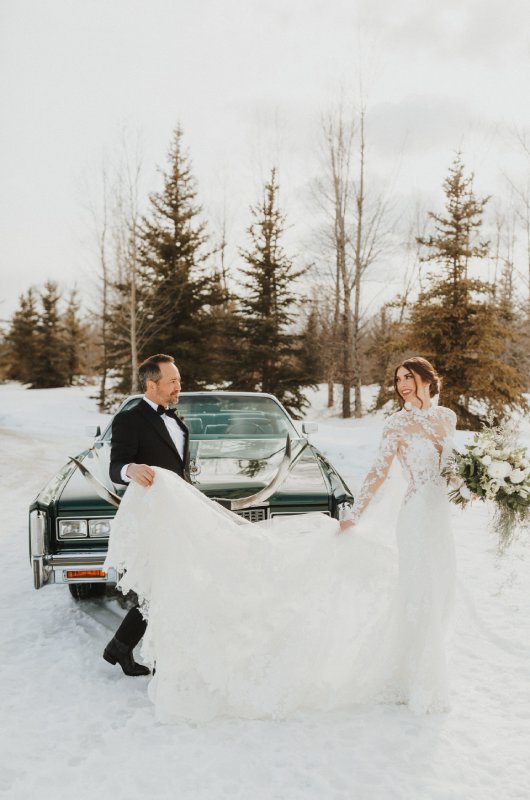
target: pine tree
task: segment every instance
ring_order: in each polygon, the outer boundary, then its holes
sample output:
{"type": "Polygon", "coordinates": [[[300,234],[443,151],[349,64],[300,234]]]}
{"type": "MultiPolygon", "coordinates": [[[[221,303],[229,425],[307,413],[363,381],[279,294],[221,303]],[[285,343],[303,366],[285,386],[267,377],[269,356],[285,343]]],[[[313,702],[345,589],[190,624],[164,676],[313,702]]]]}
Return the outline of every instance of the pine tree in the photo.
{"type": "Polygon", "coordinates": [[[366,377],[368,383],[379,383],[379,389],[374,404],[374,409],[382,409],[388,401],[394,399],[393,382],[393,372],[402,355],[403,341],[403,325],[399,318],[399,310],[396,306],[396,302],[388,302],[380,309],[378,314],[371,322],[363,339],[364,353],[363,365],[368,373],[366,377]]]}
{"type": "Polygon", "coordinates": [[[274,394],[296,416],[308,405],[301,388],[315,384],[314,376],[301,361],[302,341],[301,335],[293,332],[295,298],[292,292],[292,283],[306,271],[294,269],[292,262],[283,251],[281,239],[285,229],[285,219],[278,205],[278,186],[276,170],[272,169],[270,180],[265,185],[263,198],[259,204],[251,208],[253,221],[248,230],[252,244],[251,249],[241,252],[246,264],[243,269],[245,293],[240,300],[239,330],[234,331],[232,340],[237,350],[232,368],[237,371],[232,380],[232,388],[244,390],[256,390],[274,394]]]}
{"type": "Polygon", "coordinates": [[[473,175],[466,177],[462,158],[458,153],[444,183],[446,205],[444,214],[429,213],[429,217],[434,223],[434,233],[428,237],[419,237],[418,242],[428,251],[421,259],[438,267],[427,278],[427,285],[412,308],[407,340],[409,352],[423,355],[434,362],[443,379],[443,403],[456,411],[460,427],[477,429],[490,411],[500,420],[508,409],[525,408],[523,376],[517,368],[507,363],[503,357],[507,342],[513,334],[507,321],[503,319],[494,296],[494,287],[486,281],[468,276],[471,265],[486,258],[489,244],[479,239],[484,208],[489,198],[477,199],[472,191],[473,175]]]}
{"type": "Polygon", "coordinates": [[[84,334],[83,327],[79,318],[79,312],[80,308],[76,288],[69,293],[66,309],[61,323],[64,358],[67,385],[72,385],[75,377],[79,372],[80,362],[80,355],[84,342],[84,334]]]}
{"type": "Polygon", "coordinates": [[[25,383],[31,383],[36,355],[36,342],[39,317],[36,305],[35,289],[31,288],[26,293],[20,296],[18,309],[12,317],[6,339],[6,354],[8,363],[7,376],[10,380],[15,380],[25,383]]]}
{"type": "Polygon", "coordinates": [[[177,126],[170,146],[168,171],[163,173],[163,191],[150,195],[150,212],[143,220],[140,233],[139,256],[141,267],[141,285],[138,292],[138,305],[141,315],[155,322],[155,331],[148,343],[149,353],[145,350],[139,356],[144,357],[154,352],[164,352],[175,356],[187,390],[204,387],[210,381],[212,369],[212,355],[210,341],[213,334],[208,308],[222,300],[216,290],[217,284],[213,276],[207,272],[206,263],[208,257],[206,227],[200,220],[201,209],[196,203],[196,190],[189,159],[183,148],[183,131],[177,126]]]}
{"type": "Polygon", "coordinates": [[[521,372],[526,377],[524,390],[528,392],[530,376],[530,352],[528,348],[528,343],[525,308],[525,304],[517,297],[514,282],[515,264],[509,259],[505,259],[503,264],[500,278],[496,293],[498,308],[498,312],[500,319],[510,334],[506,339],[505,346],[502,358],[505,363],[521,372]]]}
{"type": "Polygon", "coordinates": [[[57,284],[52,281],[47,281],[40,295],[41,307],[36,333],[35,344],[35,355],[31,375],[31,388],[53,388],[67,385],[68,373],[59,306],[61,296],[57,284]]]}
{"type": "Polygon", "coordinates": [[[301,334],[299,356],[299,363],[303,373],[315,384],[325,382],[327,375],[327,350],[326,345],[329,332],[329,324],[327,315],[324,315],[318,305],[316,297],[308,302],[308,306],[306,310],[305,321],[301,334]]]}

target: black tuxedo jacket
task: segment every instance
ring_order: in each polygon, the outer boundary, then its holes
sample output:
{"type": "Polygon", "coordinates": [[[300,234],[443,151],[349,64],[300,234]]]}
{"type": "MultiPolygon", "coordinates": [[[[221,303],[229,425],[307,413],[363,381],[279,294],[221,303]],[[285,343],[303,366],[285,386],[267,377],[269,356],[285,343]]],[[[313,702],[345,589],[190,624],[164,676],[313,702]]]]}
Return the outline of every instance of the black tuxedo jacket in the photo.
{"type": "Polygon", "coordinates": [[[142,399],[138,404],[129,410],[118,413],[113,420],[112,429],[110,467],[109,471],[111,480],[116,484],[124,484],[120,474],[123,466],[130,463],[137,463],[160,467],[173,471],[186,480],[190,481],[189,470],[189,432],[186,426],[181,420],[177,420],[185,435],[183,460],[174,445],[163,420],[151,406],[142,399]]]}

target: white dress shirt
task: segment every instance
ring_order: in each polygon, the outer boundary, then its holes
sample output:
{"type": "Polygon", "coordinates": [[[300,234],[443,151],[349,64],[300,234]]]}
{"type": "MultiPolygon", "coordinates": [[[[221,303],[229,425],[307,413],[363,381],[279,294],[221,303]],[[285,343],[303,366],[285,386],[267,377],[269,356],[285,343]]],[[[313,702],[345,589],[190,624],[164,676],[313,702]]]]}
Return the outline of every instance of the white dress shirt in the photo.
{"type": "MultiPolygon", "coordinates": [[[[161,418],[165,425],[176,449],[183,462],[184,460],[185,438],[184,432],[175,419],[162,413],[161,418]]],[[[122,479],[125,483],[129,483],[132,479],[126,474],[129,463],[123,466],[120,474],[122,479]]],[[[157,408],[158,408],[157,404],[153,402],[144,395],[143,400],[147,403],[158,413],[157,408]]]]}

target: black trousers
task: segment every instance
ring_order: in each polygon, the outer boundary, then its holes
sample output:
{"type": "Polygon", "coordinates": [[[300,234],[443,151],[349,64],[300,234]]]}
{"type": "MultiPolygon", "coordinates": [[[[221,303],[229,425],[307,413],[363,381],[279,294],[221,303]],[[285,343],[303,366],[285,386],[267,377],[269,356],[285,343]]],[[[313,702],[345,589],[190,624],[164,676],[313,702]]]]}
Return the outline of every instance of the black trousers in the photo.
{"type": "Polygon", "coordinates": [[[115,637],[119,642],[130,647],[131,651],[138,644],[145,632],[147,625],[140,612],[138,607],[133,607],[127,614],[116,632],[115,637]]]}

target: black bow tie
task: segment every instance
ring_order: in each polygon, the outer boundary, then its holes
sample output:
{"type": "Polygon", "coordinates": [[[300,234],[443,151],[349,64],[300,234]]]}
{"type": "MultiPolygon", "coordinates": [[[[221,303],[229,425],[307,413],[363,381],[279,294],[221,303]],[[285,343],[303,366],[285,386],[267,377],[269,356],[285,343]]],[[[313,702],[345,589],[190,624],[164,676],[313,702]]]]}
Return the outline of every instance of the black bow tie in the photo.
{"type": "Polygon", "coordinates": [[[161,415],[165,414],[170,417],[176,419],[176,413],[173,409],[169,408],[165,408],[164,406],[160,405],[158,405],[156,410],[157,414],[161,415]]]}

